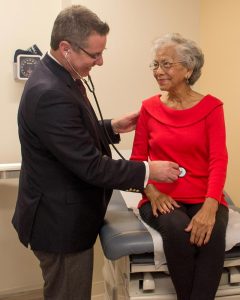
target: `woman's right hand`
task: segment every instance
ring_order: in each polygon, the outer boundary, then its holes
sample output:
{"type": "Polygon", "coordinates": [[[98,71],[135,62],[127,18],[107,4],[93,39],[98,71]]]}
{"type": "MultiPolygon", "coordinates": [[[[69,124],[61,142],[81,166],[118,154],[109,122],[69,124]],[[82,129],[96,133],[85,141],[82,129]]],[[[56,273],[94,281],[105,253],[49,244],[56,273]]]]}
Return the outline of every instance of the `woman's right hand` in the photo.
{"type": "Polygon", "coordinates": [[[153,215],[156,217],[158,216],[158,211],[162,214],[170,213],[175,208],[180,207],[178,203],[173,199],[169,196],[165,194],[160,192],[153,184],[148,184],[144,191],[147,197],[151,203],[153,215]]]}

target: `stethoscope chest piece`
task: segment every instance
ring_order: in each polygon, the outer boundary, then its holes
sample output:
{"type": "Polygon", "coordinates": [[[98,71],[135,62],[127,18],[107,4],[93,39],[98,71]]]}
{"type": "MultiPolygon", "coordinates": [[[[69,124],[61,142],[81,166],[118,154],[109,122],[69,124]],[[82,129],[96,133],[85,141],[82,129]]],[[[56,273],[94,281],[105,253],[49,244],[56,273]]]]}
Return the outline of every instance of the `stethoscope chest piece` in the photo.
{"type": "Polygon", "coordinates": [[[179,167],[179,171],[180,171],[179,177],[184,177],[185,176],[187,172],[185,168],[181,167],[179,167]]]}

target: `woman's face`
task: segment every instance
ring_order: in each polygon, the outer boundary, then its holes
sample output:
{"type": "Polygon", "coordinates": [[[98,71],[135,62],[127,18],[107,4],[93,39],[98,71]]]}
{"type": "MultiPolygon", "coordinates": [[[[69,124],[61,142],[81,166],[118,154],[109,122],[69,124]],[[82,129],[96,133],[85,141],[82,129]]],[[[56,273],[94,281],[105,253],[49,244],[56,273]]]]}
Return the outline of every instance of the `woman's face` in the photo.
{"type": "Polygon", "coordinates": [[[180,60],[175,49],[175,45],[169,45],[165,46],[156,52],[156,55],[154,61],[154,67],[153,74],[159,85],[162,91],[174,91],[186,85],[186,78],[191,75],[191,71],[182,65],[180,60]]]}

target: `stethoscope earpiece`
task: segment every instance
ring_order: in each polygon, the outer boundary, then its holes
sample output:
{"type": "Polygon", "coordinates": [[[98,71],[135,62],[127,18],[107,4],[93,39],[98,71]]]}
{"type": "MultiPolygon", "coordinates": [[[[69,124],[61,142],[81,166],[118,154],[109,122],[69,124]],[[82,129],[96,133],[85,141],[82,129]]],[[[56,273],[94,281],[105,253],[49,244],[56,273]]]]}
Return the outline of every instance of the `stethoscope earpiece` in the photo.
{"type": "Polygon", "coordinates": [[[68,50],[66,50],[64,57],[65,55],[65,59],[70,52],[69,48],[68,50]]]}

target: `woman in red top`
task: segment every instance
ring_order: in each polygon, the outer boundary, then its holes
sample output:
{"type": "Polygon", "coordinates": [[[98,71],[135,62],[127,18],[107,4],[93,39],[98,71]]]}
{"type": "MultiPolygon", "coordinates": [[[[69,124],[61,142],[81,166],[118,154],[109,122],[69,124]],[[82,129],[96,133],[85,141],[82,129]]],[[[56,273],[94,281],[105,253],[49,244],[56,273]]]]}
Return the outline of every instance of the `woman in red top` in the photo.
{"type": "Polygon", "coordinates": [[[178,34],[169,34],[155,41],[153,49],[154,59],[150,66],[162,92],[158,95],[151,97],[143,102],[136,130],[131,158],[133,160],[165,160],[174,161],[179,164],[181,173],[178,180],[173,183],[158,183],[149,181],[142,199],[139,204],[139,209],[142,219],[161,234],[169,270],[179,300],[214,300],[223,269],[225,246],[225,237],[228,218],[228,208],[223,192],[227,168],[227,155],[223,106],[221,101],[210,95],[202,95],[191,88],[200,76],[204,60],[202,52],[194,42],[186,39],[178,34]]]}

